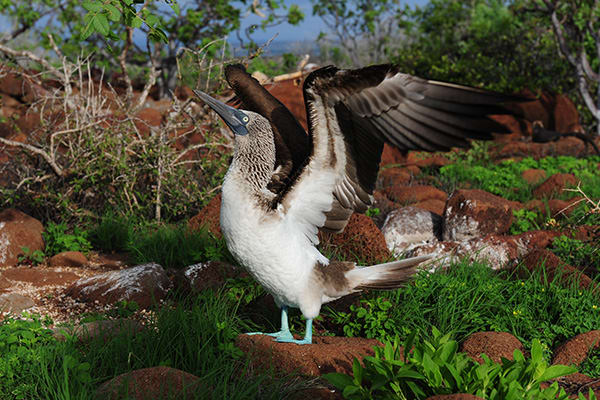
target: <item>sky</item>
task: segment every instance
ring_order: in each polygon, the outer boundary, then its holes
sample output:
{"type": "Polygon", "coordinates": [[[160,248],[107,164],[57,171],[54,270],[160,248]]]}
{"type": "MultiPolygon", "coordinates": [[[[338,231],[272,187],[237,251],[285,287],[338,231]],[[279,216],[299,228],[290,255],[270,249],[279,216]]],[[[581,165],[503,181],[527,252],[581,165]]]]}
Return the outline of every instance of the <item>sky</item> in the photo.
{"type": "MultiPolygon", "coordinates": [[[[312,15],[312,5],[310,0],[285,0],[286,5],[294,3],[298,5],[305,15],[305,19],[297,27],[286,23],[270,28],[263,32],[261,29],[257,30],[254,36],[255,40],[259,42],[266,42],[277,33],[276,40],[287,41],[311,41],[315,40],[321,31],[325,31],[328,29],[320,18],[312,15]]],[[[244,28],[253,24],[259,24],[261,20],[259,16],[252,14],[243,20],[242,28],[244,28]]],[[[427,0],[406,0],[401,3],[411,6],[418,5],[422,6],[427,3],[427,0]]],[[[234,39],[235,35],[230,38],[234,39]]]]}

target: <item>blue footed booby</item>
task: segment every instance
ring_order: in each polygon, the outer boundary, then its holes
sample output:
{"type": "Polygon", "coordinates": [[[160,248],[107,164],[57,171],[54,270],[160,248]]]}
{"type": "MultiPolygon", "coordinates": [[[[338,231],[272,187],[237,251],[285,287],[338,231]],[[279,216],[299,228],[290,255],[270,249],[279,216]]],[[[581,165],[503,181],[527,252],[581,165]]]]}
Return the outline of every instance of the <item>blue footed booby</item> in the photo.
{"type": "Polygon", "coordinates": [[[514,97],[458,85],[427,80],[401,73],[394,65],[377,65],[354,70],[345,70],[330,66],[313,71],[304,81],[303,91],[309,126],[308,135],[289,110],[249,75],[242,65],[230,65],[225,68],[226,78],[242,107],[237,110],[198,90],[195,94],[217,113],[235,135],[233,159],[222,184],[221,228],[231,253],[274,298],[281,311],[281,330],[271,334],[278,342],[312,344],[312,320],[318,315],[323,304],[364,289],[391,289],[399,287],[413,276],[418,265],[430,258],[423,256],[364,267],[352,263],[330,260],[317,250],[319,229],[337,233],[343,230],[353,212],[364,212],[373,202],[373,193],[384,143],[388,142],[402,150],[447,150],[456,146],[468,147],[468,139],[492,139],[491,132],[506,132],[505,127],[486,117],[490,114],[507,114],[503,103],[520,99],[514,97]],[[288,328],[288,307],[299,308],[306,320],[306,332],[303,339],[295,339],[288,328]]]}

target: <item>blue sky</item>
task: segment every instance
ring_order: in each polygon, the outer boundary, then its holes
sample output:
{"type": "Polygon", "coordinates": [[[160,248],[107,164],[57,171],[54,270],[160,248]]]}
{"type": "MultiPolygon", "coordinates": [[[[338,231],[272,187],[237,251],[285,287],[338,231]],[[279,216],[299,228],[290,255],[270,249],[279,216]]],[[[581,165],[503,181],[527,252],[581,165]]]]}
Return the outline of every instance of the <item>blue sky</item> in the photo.
{"type": "MultiPolygon", "coordinates": [[[[267,41],[277,33],[278,35],[276,40],[289,41],[315,40],[321,31],[325,31],[326,27],[319,17],[312,16],[312,5],[310,0],[284,0],[287,5],[294,3],[298,5],[304,13],[305,17],[304,21],[297,26],[290,25],[286,23],[269,29],[265,31],[258,29],[253,38],[259,42],[267,41]]],[[[255,15],[249,15],[244,21],[242,26],[246,27],[251,25],[260,23],[261,18],[255,15]]],[[[412,6],[417,5],[423,5],[427,3],[427,0],[406,0],[401,3],[412,6]]],[[[233,40],[235,35],[230,38],[233,40]]]]}

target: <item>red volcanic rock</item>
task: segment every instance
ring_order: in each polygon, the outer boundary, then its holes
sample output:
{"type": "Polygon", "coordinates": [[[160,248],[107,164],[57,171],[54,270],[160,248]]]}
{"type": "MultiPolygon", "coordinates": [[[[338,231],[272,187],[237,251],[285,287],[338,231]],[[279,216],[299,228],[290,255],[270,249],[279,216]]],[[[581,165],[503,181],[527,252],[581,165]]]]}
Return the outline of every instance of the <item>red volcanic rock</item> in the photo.
{"type": "Polygon", "coordinates": [[[478,189],[470,190],[456,190],[448,199],[444,215],[443,240],[456,240],[460,241],[473,238],[481,237],[491,234],[501,234],[506,233],[512,224],[513,218],[512,210],[514,206],[512,203],[500,197],[478,189]]]}
{"type": "Polygon", "coordinates": [[[561,235],[561,232],[540,230],[536,230],[523,233],[519,235],[513,237],[524,246],[525,246],[528,252],[533,250],[546,248],[551,245],[554,238],[561,235]]]}
{"type": "MultiPolygon", "coordinates": [[[[581,201],[582,197],[578,197],[567,200],[553,199],[548,200],[548,207],[552,216],[556,217],[562,214],[567,216],[571,214],[571,212],[575,209],[575,205],[581,201]]],[[[545,207],[543,208],[544,212],[545,212],[545,207]]]]}
{"type": "Polygon", "coordinates": [[[494,134],[494,139],[496,142],[505,143],[517,140],[524,136],[528,136],[528,132],[526,130],[526,126],[519,121],[515,116],[507,114],[501,115],[490,115],[490,118],[495,121],[507,128],[510,133],[502,134],[494,134]]]}
{"type": "Polygon", "coordinates": [[[384,192],[391,200],[400,204],[409,204],[432,199],[436,199],[445,202],[448,196],[445,192],[432,186],[424,185],[416,185],[414,186],[402,186],[388,187],[384,189],[384,192]]]}
{"type": "Polygon", "coordinates": [[[579,366],[587,357],[593,349],[600,349],[600,330],[594,330],[580,334],[572,338],[560,346],[553,352],[554,356],[551,364],[572,365],[579,366]]]}
{"type": "Polygon", "coordinates": [[[9,282],[13,285],[17,285],[20,283],[24,283],[37,288],[48,286],[62,286],[70,284],[79,279],[79,275],[68,271],[62,271],[58,268],[34,267],[36,268],[14,267],[12,268],[4,268],[0,270],[0,281],[5,282],[9,282]]]}
{"type": "Polygon", "coordinates": [[[317,377],[327,373],[338,372],[352,375],[352,364],[355,357],[360,360],[365,356],[374,354],[373,347],[383,345],[378,341],[373,339],[338,337],[325,336],[321,337],[313,337],[313,345],[299,345],[291,343],[277,343],[272,337],[264,335],[247,335],[241,334],[236,341],[236,346],[249,356],[250,362],[255,369],[268,369],[272,365],[279,374],[299,373],[306,376],[317,377]]]}
{"type": "Polygon", "coordinates": [[[327,249],[328,248],[341,256],[336,258],[344,258],[347,260],[356,260],[367,265],[379,263],[389,259],[392,256],[387,247],[384,235],[371,219],[363,214],[354,213],[350,218],[349,222],[343,232],[336,234],[321,232],[319,234],[322,248],[327,249]]]}
{"type": "Polygon", "coordinates": [[[43,227],[40,221],[27,215],[20,211],[15,209],[5,209],[0,214],[0,267],[11,266],[18,264],[18,256],[24,253],[21,247],[28,247],[31,252],[38,250],[44,251],[44,242],[42,237],[43,227]]]}
{"type": "Polygon", "coordinates": [[[221,197],[221,193],[219,193],[209,201],[209,203],[197,214],[188,221],[188,225],[191,230],[198,229],[202,226],[205,226],[212,234],[219,238],[223,237],[220,228],[220,219],[221,197]]]}
{"type": "Polygon", "coordinates": [[[102,384],[97,390],[95,396],[96,399],[110,400],[117,400],[178,399],[184,400],[191,399],[196,399],[199,391],[207,391],[200,384],[200,378],[184,371],[168,367],[160,366],[131,371],[120,375],[102,384]]]}
{"type": "Polygon", "coordinates": [[[410,172],[404,168],[392,167],[383,169],[379,174],[379,179],[383,188],[386,188],[394,186],[402,186],[407,184],[411,181],[412,177],[410,172]]]}
{"type": "Polygon", "coordinates": [[[31,79],[25,75],[10,71],[4,74],[5,70],[0,70],[0,92],[10,95],[20,100],[25,103],[31,103],[37,100],[47,92],[43,87],[37,84],[31,79]]]}
{"type": "Polygon", "coordinates": [[[530,252],[523,260],[523,265],[532,271],[544,267],[546,280],[551,283],[558,275],[560,277],[560,281],[566,285],[568,285],[571,281],[576,280],[581,288],[595,288],[597,287],[591,278],[576,268],[565,263],[562,260],[549,250],[545,249],[537,249],[530,252]]]}
{"type": "Polygon", "coordinates": [[[513,360],[513,352],[517,349],[523,353],[524,349],[522,344],[516,337],[509,333],[505,332],[495,332],[490,331],[486,332],[479,332],[472,334],[462,343],[460,351],[465,352],[470,357],[481,364],[484,360],[479,356],[484,353],[493,361],[500,363],[502,358],[513,360]]]}
{"type": "Polygon", "coordinates": [[[85,266],[88,262],[87,258],[83,253],[76,251],[70,251],[68,252],[64,252],[57,254],[49,259],[48,264],[52,267],[66,266],[79,267],[85,266]]]}
{"type": "Polygon", "coordinates": [[[394,210],[388,214],[383,226],[382,230],[389,250],[395,253],[401,252],[410,246],[418,243],[431,242],[435,242],[439,235],[442,221],[440,216],[429,211],[411,206],[407,206],[394,210]]]}
{"type": "Polygon", "coordinates": [[[161,125],[163,118],[162,114],[157,110],[153,108],[148,107],[143,109],[138,112],[136,116],[135,125],[141,135],[145,137],[149,135],[152,127],[158,127],[161,125]]]}
{"type": "Polygon", "coordinates": [[[100,274],[87,278],[81,278],[66,289],[65,293],[70,296],[86,302],[96,302],[100,304],[112,304],[121,301],[134,301],[142,308],[146,308],[159,301],[167,294],[171,284],[163,268],[159,264],[152,263],[139,265],[121,270],[113,271],[100,274]]]}
{"type": "Polygon", "coordinates": [[[527,183],[532,184],[536,184],[542,181],[547,178],[546,171],[542,169],[529,169],[522,172],[522,177],[527,183]]]}
{"type": "Polygon", "coordinates": [[[175,284],[177,288],[183,291],[196,293],[209,288],[221,288],[227,279],[239,275],[240,270],[229,264],[218,261],[208,261],[208,262],[191,265],[181,270],[177,270],[175,274],[175,284]]]}
{"type": "Polygon", "coordinates": [[[424,209],[441,216],[444,214],[445,207],[447,202],[439,199],[427,199],[413,204],[411,205],[418,208],[424,209]]]}
{"type": "Polygon", "coordinates": [[[533,195],[537,198],[549,198],[561,193],[565,188],[570,187],[576,186],[579,180],[572,174],[562,173],[560,174],[555,174],[542,183],[539,187],[534,190],[533,195]]]}
{"type": "Polygon", "coordinates": [[[418,152],[410,151],[405,162],[410,165],[415,165],[419,167],[441,167],[447,165],[451,163],[447,158],[442,155],[434,153],[418,152]]]}
{"type": "Polygon", "coordinates": [[[0,294],[0,313],[9,313],[15,315],[19,315],[25,310],[34,306],[35,306],[35,302],[30,298],[26,296],[16,293],[6,293],[4,294],[0,294]]]}
{"type": "Polygon", "coordinates": [[[531,101],[510,103],[505,106],[507,109],[512,110],[515,114],[524,119],[530,121],[534,121],[538,120],[542,122],[544,126],[549,129],[553,129],[554,127],[552,123],[552,111],[554,107],[555,100],[553,96],[546,93],[543,93],[539,96],[527,89],[525,89],[519,94],[525,97],[532,98],[536,98],[535,100],[531,101]]]}
{"type": "Polygon", "coordinates": [[[426,400],[485,400],[480,397],[471,394],[463,393],[459,393],[457,394],[437,395],[428,397],[426,400]]]}
{"type": "Polygon", "coordinates": [[[403,152],[397,148],[389,145],[385,142],[381,158],[380,166],[383,166],[391,164],[405,164],[407,157],[406,152],[403,152]]]}
{"type": "Polygon", "coordinates": [[[575,105],[566,95],[562,94],[556,95],[555,104],[553,112],[554,126],[554,130],[558,132],[571,132],[582,131],[582,128],[579,122],[579,115],[575,105]]]}

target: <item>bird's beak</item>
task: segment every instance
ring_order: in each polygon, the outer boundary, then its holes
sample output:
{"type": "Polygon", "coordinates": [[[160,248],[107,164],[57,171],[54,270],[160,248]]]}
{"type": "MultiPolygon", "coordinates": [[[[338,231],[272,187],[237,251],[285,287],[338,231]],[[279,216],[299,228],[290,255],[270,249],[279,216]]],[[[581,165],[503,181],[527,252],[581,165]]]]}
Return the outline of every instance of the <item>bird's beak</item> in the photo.
{"type": "Polygon", "coordinates": [[[244,113],[218,100],[199,90],[193,90],[196,95],[216,112],[235,134],[240,135],[245,135],[249,133],[244,123],[239,119],[239,115],[244,113]]]}

